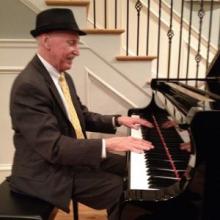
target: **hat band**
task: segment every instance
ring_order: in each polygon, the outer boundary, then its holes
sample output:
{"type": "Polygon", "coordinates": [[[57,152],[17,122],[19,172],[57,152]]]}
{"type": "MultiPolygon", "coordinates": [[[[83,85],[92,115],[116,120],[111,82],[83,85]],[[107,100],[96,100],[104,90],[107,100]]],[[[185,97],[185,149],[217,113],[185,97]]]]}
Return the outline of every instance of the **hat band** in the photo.
{"type": "Polygon", "coordinates": [[[85,35],[86,33],[82,31],[77,27],[79,26],[77,26],[72,23],[60,23],[58,24],[53,24],[43,25],[38,27],[34,30],[31,31],[31,34],[35,37],[39,35],[40,34],[49,32],[54,31],[63,31],[61,30],[66,31],[64,30],[69,31],[70,31],[78,33],[80,35],[85,35]]]}

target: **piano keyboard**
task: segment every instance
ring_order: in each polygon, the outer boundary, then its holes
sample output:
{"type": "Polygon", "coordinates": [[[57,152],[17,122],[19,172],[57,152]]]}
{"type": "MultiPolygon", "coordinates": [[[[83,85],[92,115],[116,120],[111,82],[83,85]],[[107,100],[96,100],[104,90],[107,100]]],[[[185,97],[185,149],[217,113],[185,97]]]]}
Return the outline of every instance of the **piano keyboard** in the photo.
{"type": "MultiPolygon", "coordinates": [[[[130,168],[130,189],[141,189],[145,190],[150,188],[150,185],[148,180],[149,178],[149,174],[148,176],[149,171],[147,166],[146,165],[145,153],[139,153],[131,152],[130,155],[130,160],[132,165],[130,168]]],[[[137,138],[143,139],[141,128],[137,129],[139,130],[132,129],[131,132],[131,136],[137,138]]]]}
{"type": "MultiPolygon", "coordinates": [[[[156,141],[155,138],[155,128],[149,128],[147,132],[146,137],[142,128],[137,129],[139,130],[131,129],[131,136],[142,139],[146,139],[152,142],[155,148],[150,151],[141,154],[133,152],[130,152],[130,190],[157,190],[161,188],[166,187],[174,183],[179,180],[181,175],[185,172],[187,165],[188,159],[187,161],[188,154],[184,151],[179,150],[179,143],[186,142],[187,138],[186,132],[181,133],[176,131],[176,129],[172,128],[175,132],[175,139],[174,141],[172,135],[165,133],[164,138],[168,145],[162,146],[162,144],[158,142],[158,136],[156,141]],[[164,147],[169,149],[165,153],[164,147]],[[176,138],[177,134],[181,138],[176,138]],[[182,139],[182,133],[184,136],[182,139]]],[[[132,117],[141,117],[138,115],[132,115],[132,117]]]]}

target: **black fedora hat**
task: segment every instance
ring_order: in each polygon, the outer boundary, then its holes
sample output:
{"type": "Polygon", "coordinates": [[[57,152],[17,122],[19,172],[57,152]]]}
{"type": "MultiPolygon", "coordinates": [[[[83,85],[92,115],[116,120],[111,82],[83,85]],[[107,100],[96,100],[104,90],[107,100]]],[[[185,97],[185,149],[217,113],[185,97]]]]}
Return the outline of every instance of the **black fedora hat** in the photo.
{"type": "Polygon", "coordinates": [[[43,33],[45,33],[53,31],[69,31],[78,33],[80,35],[86,35],[86,33],[80,30],[78,26],[72,11],[70,9],[66,8],[51,8],[53,9],[48,9],[41,12],[37,15],[36,22],[36,28],[30,32],[33,37],[36,37],[43,33]]]}

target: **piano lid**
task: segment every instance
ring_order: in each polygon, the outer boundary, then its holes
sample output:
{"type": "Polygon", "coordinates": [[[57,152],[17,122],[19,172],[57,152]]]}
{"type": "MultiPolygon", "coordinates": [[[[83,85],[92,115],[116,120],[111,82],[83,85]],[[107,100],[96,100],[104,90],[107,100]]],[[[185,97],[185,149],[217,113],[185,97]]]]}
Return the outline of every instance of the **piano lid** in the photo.
{"type": "Polygon", "coordinates": [[[207,87],[209,91],[215,94],[220,95],[220,48],[210,64],[206,75],[208,80],[207,81],[207,87]]]}
{"type": "Polygon", "coordinates": [[[220,49],[213,59],[208,69],[206,74],[206,78],[172,78],[166,79],[168,78],[160,78],[151,80],[151,85],[152,89],[160,92],[170,100],[174,104],[178,106],[182,111],[185,115],[189,110],[190,108],[195,107],[201,107],[205,110],[211,109],[216,110],[220,110],[220,49]]]}

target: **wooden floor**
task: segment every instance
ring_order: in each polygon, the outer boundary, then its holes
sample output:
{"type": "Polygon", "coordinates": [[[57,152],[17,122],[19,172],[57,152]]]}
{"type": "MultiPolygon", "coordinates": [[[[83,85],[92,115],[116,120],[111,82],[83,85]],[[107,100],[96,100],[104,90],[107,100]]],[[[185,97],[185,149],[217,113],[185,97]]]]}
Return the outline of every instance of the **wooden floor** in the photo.
{"type": "MultiPolygon", "coordinates": [[[[88,207],[79,203],[79,220],[107,220],[107,215],[105,210],[96,210],[88,207]]],[[[126,211],[124,212],[123,213],[122,219],[125,220],[133,219],[131,220],[137,219],[138,216],[146,213],[146,211],[139,207],[135,207],[131,205],[128,205],[126,211]]],[[[64,212],[61,210],[59,210],[55,218],[55,220],[73,220],[73,213],[71,209],[71,212],[69,214],[64,212]]]]}
{"type": "MultiPolygon", "coordinates": [[[[80,204],[79,205],[79,220],[107,220],[106,210],[98,210],[92,209],[84,205],[80,204]]],[[[69,214],[64,212],[61,210],[59,210],[56,216],[55,220],[73,220],[73,213],[71,209],[71,212],[69,214]]]]}

